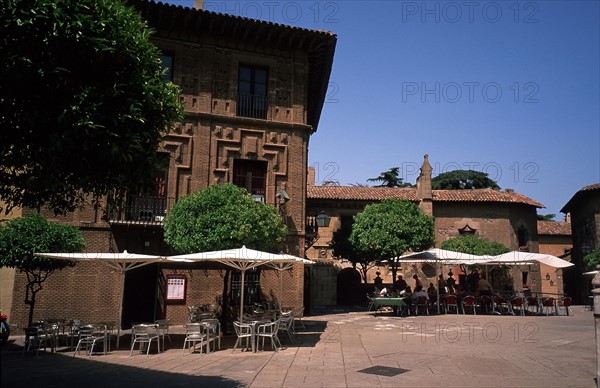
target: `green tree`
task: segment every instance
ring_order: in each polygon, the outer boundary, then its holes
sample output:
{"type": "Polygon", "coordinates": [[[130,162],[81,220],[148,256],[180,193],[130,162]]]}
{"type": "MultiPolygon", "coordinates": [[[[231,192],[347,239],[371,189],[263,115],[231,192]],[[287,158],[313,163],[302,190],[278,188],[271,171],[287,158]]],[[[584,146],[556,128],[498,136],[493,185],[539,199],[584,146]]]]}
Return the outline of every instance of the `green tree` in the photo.
{"type": "Polygon", "coordinates": [[[5,0],[0,7],[0,126],[1,130],[0,153],[0,197],[11,206],[48,207],[59,213],[70,211],[83,204],[88,193],[94,198],[113,192],[138,191],[154,185],[160,161],[156,150],[167,129],[180,117],[182,110],[178,100],[178,88],[164,78],[159,52],[149,39],[151,32],[139,14],[120,0],[5,0]]]}
{"type": "Polygon", "coordinates": [[[465,189],[481,189],[485,188],[500,189],[499,185],[496,182],[489,178],[487,173],[471,170],[455,170],[444,173],[438,175],[431,180],[432,184],[432,189],[439,190],[446,189],[450,190],[465,189]]]}
{"type": "Polygon", "coordinates": [[[355,216],[350,241],[357,250],[367,252],[377,258],[390,260],[393,279],[396,279],[397,265],[395,258],[410,250],[419,251],[427,249],[434,244],[434,225],[433,218],[424,214],[414,203],[393,198],[385,200],[378,204],[372,204],[365,207],[364,211],[355,216]]]}
{"type": "Polygon", "coordinates": [[[362,252],[356,249],[349,239],[352,231],[352,223],[345,223],[333,233],[330,246],[333,250],[333,256],[338,259],[344,259],[350,261],[352,264],[354,269],[358,269],[365,284],[367,283],[367,276],[368,270],[376,266],[376,259],[368,252],[362,252]]]}
{"type": "Polygon", "coordinates": [[[33,255],[34,253],[55,252],[79,252],[85,248],[85,242],[78,228],[53,222],[49,222],[39,215],[35,214],[26,217],[14,219],[8,222],[0,228],[0,266],[15,268],[20,272],[26,274],[28,283],[26,287],[25,304],[29,305],[28,323],[32,324],[37,292],[42,291],[42,283],[55,271],[73,264],[69,261],[52,259],[33,255]]]}
{"type": "MultiPolygon", "coordinates": [[[[164,220],[165,241],[180,253],[189,253],[238,248],[245,244],[248,248],[277,253],[282,247],[287,234],[287,228],[283,223],[275,208],[262,202],[257,202],[247,191],[232,184],[212,186],[182,198],[175,204],[164,220]]],[[[221,324],[225,327],[228,321],[228,300],[227,296],[230,273],[229,268],[225,273],[223,280],[221,324]]]]}
{"type": "Polygon", "coordinates": [[[476,255],[485,255],[496,256],[510,251],[510,249],[501,243],[495,242],[490,242],[474,235],[464,235],[451,238],[441,243],[441,248],[448,250],[465,253],[476,255]]]}
{"type": "Polygon", "coordinates": [[[556,214],[537,214],[537,220],[542,221],[555,221],[556,214]]]}
{"type": "Polygon", "coordinates": [[[366,181],[373,182],[380,182],[382,183],[373,187],[387,187],[391,188],[402,187],[413,187],[413,184],[403,182],[403,179],[399,175],[399,167],[391,167],[388,171],[382,172],[379,176],[375,178],[370,178],[366,181]]]}
{"type": "Polygon", "coordinates": [[[213,185],[208,188],[183,197],[175,204],[164,220],[165,241],[180,253],[188,253],[237,248],[245,245],[249,248],[271,252],[277,252],[282,248],[287,232],[287,228],[283,223],[275,208],[262,202],[258,202],[243,189],[231,184],[213,185]]]}
{"type": "Polygon", "coordinates": [[[584,256],[583,260],[588,270],[596,270],[597,266],[600,265],[600,247],[598,247],[586,255],[584,256]]]}

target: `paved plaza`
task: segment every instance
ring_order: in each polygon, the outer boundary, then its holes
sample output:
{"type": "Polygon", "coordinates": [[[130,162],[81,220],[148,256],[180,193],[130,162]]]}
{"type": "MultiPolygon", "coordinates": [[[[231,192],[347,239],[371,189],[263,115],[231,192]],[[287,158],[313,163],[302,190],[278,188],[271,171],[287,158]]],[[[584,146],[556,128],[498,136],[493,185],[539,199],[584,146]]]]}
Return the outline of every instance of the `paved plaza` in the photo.
{"type": "Polygon", "coordinates": [[[276,353],[270,350],[253,353],[232,350],[235,337],[226,337],[222,344],[222,350],[207,354],[182,354],[183,327],[172,327],[172,342],[167,341],[167,352],[146,356],[136,352],[129,358],[128,336],[123,337],[122,349],[106,355],[72,357],[73,353],[65,350],[56,353],[22,354],[22,336],[13,336],[10,344],[1,348],[1,387],[147,387],[151,386],[246,387],[411,387],[450,386],[473,387],[596,387],[593,380],[596,363],[593,314],[580,306],[574,306],[572,316],[547,316],[437,315],[399,318],[389,313],[378,314],[362,311],[330,311],[304,318],[306,328],[298,331],[296,344],[283,340],[285,348],[276,353]]]}

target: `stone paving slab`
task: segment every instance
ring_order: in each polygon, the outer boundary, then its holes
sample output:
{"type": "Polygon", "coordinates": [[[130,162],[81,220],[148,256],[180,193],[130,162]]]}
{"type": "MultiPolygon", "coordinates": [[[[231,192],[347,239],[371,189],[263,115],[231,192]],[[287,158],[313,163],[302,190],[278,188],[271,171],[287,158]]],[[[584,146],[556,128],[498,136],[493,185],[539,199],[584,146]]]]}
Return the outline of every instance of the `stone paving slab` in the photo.
{"type": "Polygon", "coordinates": [[[23,337],[13,336],[10,344],[1,348],[1,387],[63,387],[80,386],[91,387],[192,386],[215,387],[352,387],[451,386],[472,387],[489,386],[512,387],[596,387],[593,380],[596,363],[593,315],[579,306],[574,306],[574,316],[548,316],[438,315],[403,318],[363,311],[341,312],[304,317],[306,328],[297,333],[298,344],[284,343],[285,348],[276,353],[270,350],[255,352],[232,351],[235,338],[224,337],[222,350],[205,354],[182,352],[183,332],[181,327],[171,328],[172,343],[167,342],[167,351],[147,356],[135,352],[130,358],[129,350],[123,349],[102,355],[72,357],[73,353],[61,350],[55,354],[42,351],[37,358],[32,354],[21,355],[23,337]],[[384,374],[365,373],[364,369],[384,374]]]}

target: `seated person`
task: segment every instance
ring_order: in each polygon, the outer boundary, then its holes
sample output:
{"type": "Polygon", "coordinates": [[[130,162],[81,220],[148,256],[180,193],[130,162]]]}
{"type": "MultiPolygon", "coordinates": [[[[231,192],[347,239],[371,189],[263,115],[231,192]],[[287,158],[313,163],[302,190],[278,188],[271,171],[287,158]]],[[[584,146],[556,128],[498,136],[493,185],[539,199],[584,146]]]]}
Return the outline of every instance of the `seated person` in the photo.
{"type": "Polygon", "coordinates": [[[430,298],[433,297],[437,297],[437,291],[433,283],[430,283],[430,285],[427,290],[427,294],[428,294],[430,298]]]}
{"type": "Polygon", "coordinates": [[[422,286],[417,286],[413,295],[413,299],[416,301],[419,297],[424,296],[429,302],[429,297],[427,293],[423,290],[422,286]]]}
{"type": "Polygon", "coordinates": [[[384,288],[379,292],[379,296],[383,297],[387,297],[389,293],[388,292],[387,288],[386,287],[382,287],[384,288]]]}
{"type": "Polygon", "coordinates": [[[479,280],[477,284],[479,292],[479,295],[484,295],[491,296],[493,291],[492,288],[491,284],[487,281],[486,276],[484,273],[479,280]]]}

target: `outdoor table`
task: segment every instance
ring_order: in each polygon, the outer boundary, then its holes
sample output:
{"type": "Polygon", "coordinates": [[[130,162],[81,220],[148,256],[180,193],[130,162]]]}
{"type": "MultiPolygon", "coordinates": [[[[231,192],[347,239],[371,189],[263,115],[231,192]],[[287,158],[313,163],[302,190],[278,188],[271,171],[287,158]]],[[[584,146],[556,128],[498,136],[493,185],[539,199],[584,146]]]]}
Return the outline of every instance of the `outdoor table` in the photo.
{"type": "Polygon", "coordinates": [[[398,308],[402,309],[405,305],[404,298],[402,297],[377,297],[372,299],[373,305],[376,309],[376,313],[382,307],[388,306],[394,308],[396,312],[398,308]]]}

